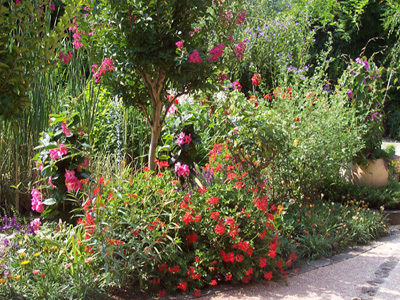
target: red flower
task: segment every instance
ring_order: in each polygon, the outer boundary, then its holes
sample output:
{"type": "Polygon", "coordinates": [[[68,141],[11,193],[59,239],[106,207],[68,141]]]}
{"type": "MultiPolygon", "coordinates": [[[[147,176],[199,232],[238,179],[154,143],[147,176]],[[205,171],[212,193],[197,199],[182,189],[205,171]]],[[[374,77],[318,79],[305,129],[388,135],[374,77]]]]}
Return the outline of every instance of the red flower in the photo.
{"type": "Polygon", "coordinates": [[[223,235],[225,231],[225,227],[224,225],[220,223],[221,224],[217,224],[214,229],[214,231],[218,234],[223,235]]]}
{"type": "Polygon", "coordinates": [[[101,176],[98,181],[99,184],[103,184],[104,182],[104,177],[101,176]]]}
{"type": "Polygon", "coordinates": [[[193,293],[191,294],[195,297],[199,297],[201,294],[201,290],[199,289],[197,290],[193,293]]]}
{"type": "Polygon", "coordinates": [[[208,188],[204,187],[200,187],[199,186],[198,191],[200,194],[204,194],[204,193],[208,192],[208,188]]]}
{"type": "Polygon", "coordinates": [[[182,290],[185,291],[186,291],[187,286],[187,282],[182,282],[184,283],[179,283],[177,287],[177,288],[182,290]]]}
{"type": "Polygon", "coordinates": [[[266,278],[269,282],[271,280],[273,276],[272,273],[273,272],[266,272],[264,276],[264,278],[266,278]]]}
{"type": "Polygon", "coordinates": [[[208,203],[214,204],[218,204],[219,202],[219,201],[218,197],[210,197],[208,201],[208,203]]]}
{"type": "Polygon", "coordinates": [[[197,241],[198,240],[198,236],[193,232],[192,234],[187,235],[187,238],[189,243],[193,243],[197,241]]]}
{"type": "Polygon", "coordinates": [[[259,86],[261,79],[260,74],[254,74],[252,77],[252,85],[254,85],[259,86]]]}
{"type": "Polygon", "coordinates": [[[263,232],[259,234],[259,238],[262,239],[266,237],[266,230],[263,231],[263,232]]]}
{"type": "Polygon", "coordinates": [[[212,286],[216,286],[217,284],[217,280],[216,279],[212,279],[211,282],[211,283],[212,286]]]}
{"type": "Polygon", "coordinates": [[[225,224],[230,224],[228,225],[233,226],[235,223],[235,219],[232,217],[227,217],[225,221],[225,224]]]}
{"type": "Polygon", "coordinates": [[[259,263],[260,268],[264,268],[267,264],[267,259],[263,257],[260,257],[260,265],[259,263]]]}
{"type": "Polygon", "coordinates": [[[95,188],[93,191],[93,195],[97,195],[99,193],[100,189],[99,187],[95,188]]]}
{"type": "Polygon", "coordinates": [[[109,197],[108,195],[108,200],[113,200],[114,198],[112,193],[110,191],[109,197]]]}
{"type": "Polygon", "coordinates": [[[220,215],[220,213],[218,212],[211,212],[211,218],[215,220],[218,220],[220,215]]]}
{"type": "Polygon", "coordinates": [[[300,120],[300,116],[299,116],[294,120],[297,122],[301,121],[300,120]]]}
{"type": "Polygon", "coordinates": [[[225,276],[225,281],[230,281],[232,278],[232,274],[229,274],[225,276]]]}
{"type": "Polygon", "coordinates": [[[201,215],[196,215],[194,219],[194,222],[199,222],[201,219],[201,215]]]}
{"type": "Polygon", "coordinates": [[[171,267],[168,268],[168,272],[173,273],[171,274],[175,274],[178,273],[180,269],[179,265],[177,265],[171,268],[171,267]]]}
{"type": "Polygon", "coordinates": [[[238,262],[242,262],[244,260],[244,256],[240,254],[238,254],[235,256],[235,260],[238,262]]]}
{"type": "Polygon", "coordinates": [[[162,290],[160,290],[158,294],[158,297],[161,298],[165,297],[165,294],[164,289],[162,290]]]}
{"type": "Polygon", "coordinates": [[[152,283],[153,281],[153,285],[161,284],[160,283],[160,278],[153,278],[152,283]]]}
{"type": "Polygon", "coordinates": [[[249,268],[246,273],[246,276],[251,276],[252,273],[253,275],[253,268],[249,268]]]}
{"type": "Polygon", "coordinates": [[[164,272],[167,271],[168,267],[168,265],[166,264],[162,264],[160,265],[159,263],[158,268],[160,272],[164,272]]]}
{"type": "Polygon", "coordinates": [[[182,219],[186,226],[187,225],[193,220],[193,218],[191,214],[187,212],[182,218],[182,219]]]}

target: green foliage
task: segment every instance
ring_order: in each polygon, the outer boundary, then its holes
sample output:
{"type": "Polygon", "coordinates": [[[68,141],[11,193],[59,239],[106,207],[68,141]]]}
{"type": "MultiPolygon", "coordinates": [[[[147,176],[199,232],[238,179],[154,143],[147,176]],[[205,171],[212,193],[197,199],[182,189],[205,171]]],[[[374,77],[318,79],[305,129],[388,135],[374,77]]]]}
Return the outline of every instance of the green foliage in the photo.
{"type": "Polygon", "coordinates": [[[15,232],[8,240],[9,246],[3,247],[0,270],[6,276],[0,279],[0,296],[7,299],[109,299],[101,283],[97,280],[93,280],[93,273],[99,268],[97,259],[91,255],[86,253],[83,246],[78,242],[84,238],[81,227],[73,227],[64,223],[46,223],[33,235],[29,235],[15,232]]]}
{"type": "Polygon", "coordinates": [[[355,159],[357,163],[366,164],[366,158],[378,158],[383,157],[383,153],[381,147],[384,130],[383,123],[383,108],[385,100],[383,81],[382,79],[384,68],[378,68],[370,59],[368,62],[364,56],[362,59],[358,58],[349,65],[348,69],[343,75],[339,81],[343,89],[347,89],[348,101],[355,112],[355,116],[357,123],[363,130],[361,137],[365,144],[361,152],[357,154],[355,159]]]}
{"type": "Polygon", "coordinates": [[[0,6],[0,56],[0,118],[10,120],[14,117],[21,117],[22,110],[29,106],[30,102],[27,93],[32,83],[37,80],[37,75],[41,73],[44,74],[54,63],[54,55],[58,47],[60,47],[60,40],[66,36],[65,30],[69,23],[73,10],[72,6],[66,6],[64,15],[59,17],[56,23],[51,23],[51,15],[50,0],[23,1],[18,5],[15,1],[1,0],[0,6]],[[50,22],[47,26],[45,22],[50,22]]]}
{"type": "Polygon", "coordinates": [[[337,203],[330,203],[326,201],[308,201],[300,204],[293,202],[289,207],[283,216],[284,220],[284,229],[285,233],[296,246],[296,252],[301,257],[315,259],[331,256],[349,247],[352,247],[358,244],[364,244],[388,233],[383,214],[377,211],[373,211],[367,208],[364,201],[356,202],[353,200],[344,205],[337,203]]]}

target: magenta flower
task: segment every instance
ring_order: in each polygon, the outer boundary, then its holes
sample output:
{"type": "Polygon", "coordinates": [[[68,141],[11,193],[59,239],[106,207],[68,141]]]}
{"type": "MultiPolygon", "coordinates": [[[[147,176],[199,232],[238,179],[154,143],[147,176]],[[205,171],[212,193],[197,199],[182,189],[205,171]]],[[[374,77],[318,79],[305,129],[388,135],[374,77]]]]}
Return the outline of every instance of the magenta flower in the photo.
{"type": "Polygon", "coordinates": [[[55,9],[55,4],[50,4],[50,8],[54,11],[56,8],[55,9]]]}
{"type": "Polygon", "coordinates": [[[238,13],[236,19],[236,23],[239,25],[243,24],[245,20],[245,17],[247,10],[245,10],[243,11],[238,13]]]}
{"type": "Polygon", "coordinates": [[[72,135],[71,131],[70,130],[66,128],[66,122],[63,122],[61,125],[62,131],[67,137],[71,137],[72,135]]]}
{"type": "Polygon", "coordinates": [[[350,88],[347,92],[348,97],[351,99],[353,98],[353,93],[351,89],[350,88]]]}
{"type": "Polygon", "coordinates": [[[190,173],[189,166],[185,164],[181,165],[180,161],[175,164],[175,172],[176,172],[178,176],[182,176],[186,177],[189,176],[190,173]]]}
{"type": "Polygon", "coordinates": [[[355,60],[356,62],[361,64],[362,62],[363,61],[359,58],[361,57],[357,57],[355,60]]]}
{"type": "Polygon", "coordinates": [[[82,183],[80,181],[75,175],[75,171],[73,170],[65,170],[65,183],[67,188],[67,192],[70,193],[79,191],[82,187],[82,183]]]}
{"type": "Polygon", "coordinates": [[[79,172],[82,172],[82,168],[87,168],[87,167],[89,163],[89,161],[87,157],[85,157],[83,163],[82,163],[75,169],[79,172]]]}
{"type": "Polygon", "coordinates": [[[202,62],[201,58],[198,51],[196,50],[194,50],[192,54],[189,57],[189,62],[192,63],[196,63],[201,64],[202,62]]]}
{"type": "Polygon", "coordinates": [[[20,0],[16,0],[15,4],[17,5],[21,5],[21,4],[20,0]]]}
{"type": "Polygon", "coordinates": [[[167,114],[170,115],[168,114],[173,114],[177,111],[177,107],[173,104],[169,107],[167,114]]]}
{"type": "Polygon", "coordinates": [[[31,193],[32,198],[31,201],[31,208],[33,211],[37,211],[37,212],[41,213],[45,210],[44,209],[43,205],[41,201],[42,200],[42,196],[40,192],[36,189],[33,189],[31,193]]]}
{"type": "Polygon", "coordinates": [[[183,47],[183,42],[185,41],[181,40],[183,41],[179,41],[174,44],[176,45],[178,49],[182,49],[183,47]]]}
{"type": "Polygon", "coordinates": [[[209,62],[214,62],[218,61],[219,58],[223,55],[223,51],[225,47],[225,46],[223,43],[219,45],[214,47],[210,50],[210,53],[213,55],[208,58],[209,62]]]}
{"type": "Polygon", "coordinates": [[[51,187],[56,188],[56,187],[52,182],[52,176],[50,176],[48,180],[48,183],[51,187]]]}
{"type": "Polygon", "coordinates": [[[244,56],[244,53],[246,48],[245,41],[242,41],[238,43],[235,47],[235,56],[240,60],[242,60],[244,56]]]}
{"type": "Polygon", "coordinates": [[[181,132],[178,138],[177,139],[177,144],[180,146],[184,144],[188,144],[189,145],[192,140],[191,135],[192,134],[187,135],[186,136],[184,132],[181,132]]]}
{"type": "Polygon", "coordinates": [[[369,65],[368,61],[363,61],[364,65],[364,67],[367,71],[369,67],[369,65]]]}
{"type": "Polygon", "coordinates": [[[39,218],[36,218],[30,222],[30,224],[34,231],[35,231],[39,230],[41,223],[41,222],[39,218]]]}

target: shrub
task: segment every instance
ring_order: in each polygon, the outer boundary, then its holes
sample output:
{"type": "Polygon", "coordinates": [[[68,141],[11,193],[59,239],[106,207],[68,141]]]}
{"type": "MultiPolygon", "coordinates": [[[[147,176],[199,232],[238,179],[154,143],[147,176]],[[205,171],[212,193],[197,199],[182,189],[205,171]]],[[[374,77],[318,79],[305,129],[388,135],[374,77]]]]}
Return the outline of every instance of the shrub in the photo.
{"type": "Polygon", "coordinates": [[[165,289],[170,292],[181,290],[199,295],[202,287],[206,285],[215,285],[226,280],[246,283],[257,278],[264,277],[268,280],[286,277],[285,269],[296,259],[294,254],[284,258],[280,250],[279,232],[281,225],[282,206],[278,207],[270,200],[270,187],[247,174],[252,161],[235,161],[226,145],[216,144],[210,155],[210,162],[203,171],[199,169],[189,171],[197,173],[194,186],[187,179],[182,187],[178,185],[178,176],[166,170],[153,177],[147,168],[130,180],[124,176],[121,182],[112,183],[102,178],[85,205],[85,215],[80,221],[86,228],[86,240],[82,241],[86,246],[88,252],[102,257],[104,266],[102,270],[109,281],[121,285],[128,280],[139,283],[141,289],[163,294],[165,289]]]}
{"type": "Polygon", "coordinates": [[[87,155],[88,150],[92,148],[86,142],[86,136],[82,128],[78,128],[79,121],[79,117],[77,113],[70,114],[66,113],[62,113],[57,115],[51,115],[51,119],[49,131],[41,134],[40,145],[35,148],[40,150],[33,159],[41,175],[34,188],[31,193],[32,197],[32,210],[40,213],[44,212],[43,216],[53,217],[60,216],[69,220],[72,209],[80,207],[80,203],[75,200],[84,183],[90,182],[90,174],[87,169],[89,162],[87,155]],[[48,191],[48,198],[42,201],[43,197],[41,190],[48,191]],[[68,198],[68,194],[74,194],[72,198],[68,198]],[[45,211],[43,205],[47,206],[45,211]]]}

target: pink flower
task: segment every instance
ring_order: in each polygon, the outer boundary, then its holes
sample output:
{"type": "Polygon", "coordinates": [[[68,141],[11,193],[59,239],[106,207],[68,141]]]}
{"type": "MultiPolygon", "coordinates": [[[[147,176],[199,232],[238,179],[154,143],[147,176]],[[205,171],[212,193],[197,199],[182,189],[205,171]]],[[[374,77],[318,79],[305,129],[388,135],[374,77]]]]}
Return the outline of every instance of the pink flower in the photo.
{"type": "Polygon", "coordinates": [[[98,65],[94,64],[92,66],[92,73],[94,73],[94,77],[96,78],[96,83],[99,83],[101,78],[105,73],[109,71],[112,72],[116,69],[115,68],[113,65],[113,60],[112,60],[108,58],[104,59],[100,67],[100,70],[98,70],[98,65]]]}
{"type": "Polygon", "coordinates": [[[183,42],[185,41],[181,40],[183,41],[179,41],[174,44],[176,45],[178,49],[182,49],[183,47],[183,42]]]}
{"type": "Polygon", "coordinates": [[[21,4],[20,0],[16,0],[15,4],[17,5],[21,5],[21,4]]]}
{"type": "Polygon", "coordinates": [[[228,36],[228,38],[233,44],[235,41],[232,36],[228,36]]]}
{"type": "Polygon", "coordinates": [[[67,192],[70,193],[79,191],[82,187],[82,183],[80,181],[75,175],[75,171],[73,170],[65,170],[65,176],[64,174],[65,180],[65,184],[67,188],[67,192]]]}
{"type": "Polygon", "coordinates": [[[48,180],[48,183],[51,187],[56,188],[56,187],[52,182],[52,176],[50,176],[48,180]]]}
{"type": "Polygon", "coordinates": [[[60,144],[59,146],[59,150],[60,156],[66,155],[68,151],[68,150],[67,146],[66,148],[64,144],[60,144]]]}
{"type": "Polygon", "coordinates": [[[239,25],[243,24],[245,20],[245,16],[247,11],[245,10],[243,11],[238,13],[236,19],[236,23],[239,25]]]}
{"type": "Polygon", "coordinates": [[[43,205],[41,201],[42,197],[41,193],[36,189],[33,189],[31,193],[32,198],[31,201],[31,208],[33,211],[37,211],[37,212],[41,213],[45,210],[44,209],[43,205]]]}
{"type": "Polygon", "coordinates": [[[72,265],[72,263],[69,263],[65,265],[65,268],[70,268],[72,265]]]}
{"type": "Polygon", "coordinates": [[[39,228],[41,224],[41,222],[39,218],[36,218],[30,222],[30,224],[32,227],[34,231],[40,230],[39,229],[39,228]]]}
{"type": "Polygon", "coordinates": [[[181,165],[180,161],[175,164],[175,172],[176,172],[178,176],[185,176],[185,177],[189,176],[190,173],[189,166],[185,164],[181,165]]]}
{"type": "Polygon", "coordinates": [[[67,130],[66,123],[67,122],[63,122],[61,125],[62,131],[67,137],[71,137],[72,135],[71,131],[68,129],[67,130]]]}
{"type": "Polygon", "coordinates": [[[244,56],[244,53],[246,48],[245,41],[242,41],[238,43],[235,47],[235,56],[240,60],[242,60],[244,56]]]}
{"type": "Polygon", "coordinates": [[[210,50],[210,53],[213,55],[208,58],[209,62],[214,62],[218,61],[219,58],[223,55],[223,51],[225,47],[224,43],[219,45],[214,47],[210,50]]]}
{"type": "Polygon", "coordinates": [[[186,136],[184,132],[181,132],[177,140],[177,144],[180,146],[184,144],[188,144],[189,145],[192,140],[191,135],[192,134],[187,135],[186,136]]]}
{"type": "Polygon", "coordinates": [[[168,110],[167,114],[169,115],[170,114],[174,114],[177,110],[177,108],[173,103],[168,110]]]}
{"type": "Polygon", "coordinates": [[[50,8],[54,11],[56,8],[55,9],[55,4],[50,4],[50,8]]]}
{"type": "Polygon", "coordinates": [[[86,264],[87,263],[91,263],[92,259],[92,257],[89,257],[85,259],[86,264]]]}
{"type": "Polygon", "coordinates": [[[36,275],[41,271],[39,270],[34,270],[31,272],[35,275],[36,275]]]}
{"type": "Polygon", "coordinates": [[[87,157],[85,157],[83,162],[78,166],[76,170],[79,172],[82,172],[82,168],[87,168],[87,167],[89,163],[89,161],[87,157]]]}
{"type": "Polygon", "coordinates": [[[202,62],[201,58],[198,51],[196,50],[194,50],[192,54],[189,57],[189,62],[192,63],[196,63],[201,64],[202,62]]]}

